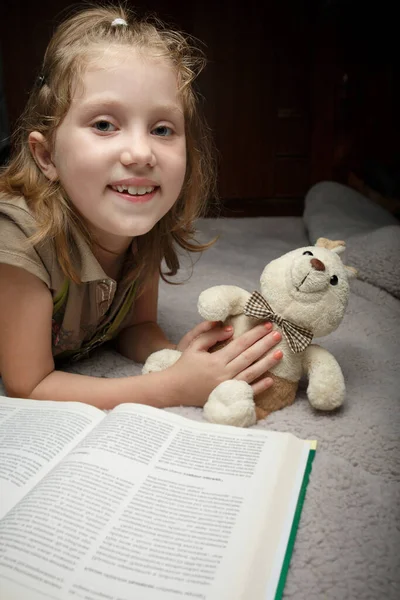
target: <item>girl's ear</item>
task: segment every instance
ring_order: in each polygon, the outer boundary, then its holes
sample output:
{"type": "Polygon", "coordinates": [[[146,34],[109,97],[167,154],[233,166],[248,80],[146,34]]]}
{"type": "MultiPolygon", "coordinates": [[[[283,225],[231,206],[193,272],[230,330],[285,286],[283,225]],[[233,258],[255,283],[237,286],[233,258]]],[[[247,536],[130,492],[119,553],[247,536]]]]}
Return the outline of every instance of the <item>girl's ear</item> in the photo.
{"type": "Polygon", "coordinates": [[[47,140],[41,133],[35,131],[30,133],[28,138],[30,150],[36,163],[45,176],[52,181],[56,181],[58,177],[57,169],[53,163],[47,140]]]}

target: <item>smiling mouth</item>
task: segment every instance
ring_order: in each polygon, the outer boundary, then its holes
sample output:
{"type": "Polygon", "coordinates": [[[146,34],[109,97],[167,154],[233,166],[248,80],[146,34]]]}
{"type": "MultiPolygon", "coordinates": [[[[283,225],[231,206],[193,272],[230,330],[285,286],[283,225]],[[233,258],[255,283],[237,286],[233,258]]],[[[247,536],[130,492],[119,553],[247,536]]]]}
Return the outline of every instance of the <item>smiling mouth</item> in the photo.
{"type": "Polygon", "coordinates": [[[295,286],[297,291],[300,291],[300,289],[306,279],[307,279],[308,275],[308,273],[303,279],[299,285],[297,286],[295,286]]]}
{"type": "Polygon", "coordinates": [[[128,195],[133,197],[137,197],[144,196],[150,194],[159,189],[159,186],[122,186],[120,185],[116,186],[110,185],[109,187],[114,191],[120,193],[128,195]]]}

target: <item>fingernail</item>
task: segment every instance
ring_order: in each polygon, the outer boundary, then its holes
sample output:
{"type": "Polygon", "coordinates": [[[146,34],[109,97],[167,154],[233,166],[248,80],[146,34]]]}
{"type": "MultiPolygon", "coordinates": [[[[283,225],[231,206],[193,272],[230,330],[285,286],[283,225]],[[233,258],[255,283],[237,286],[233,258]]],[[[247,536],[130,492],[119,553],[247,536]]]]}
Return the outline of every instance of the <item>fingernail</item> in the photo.
{"type": "Polygon", "coordinates": [[[265,324],[264,322],[264,326],[269,332],[272,328],[272,323],[270,322],[266,322],[265,324]]]}
{"type": "Polygon", "coordinates": [[[283,356],[283,352],[280,350],[276,350],[278,351],[275,351],[273,355],[276,360],[280,360],[283,356]]]}
{"type": "Polygon", "coordinates": [[[228,332],[232,332],[233,331],[233,327],[231,326],[226,326],[225,328],[224,326],[224,331],[228,332]]]}
{"type": "Polygon", "coordinates": [[[281,334],[277,331],[276,331],[272,334],[274,339],[278,341],[281,340],[281,334]]]}

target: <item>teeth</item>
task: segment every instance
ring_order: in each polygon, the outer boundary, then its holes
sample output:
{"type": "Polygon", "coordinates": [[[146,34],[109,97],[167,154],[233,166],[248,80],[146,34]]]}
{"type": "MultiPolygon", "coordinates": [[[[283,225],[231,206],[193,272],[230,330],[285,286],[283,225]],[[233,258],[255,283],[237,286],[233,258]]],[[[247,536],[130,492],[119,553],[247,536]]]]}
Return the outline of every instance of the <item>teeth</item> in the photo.
{"type": "Polygon", "coordinates": [[[113,189],[121,193],[126,192],[126,191],[131,195],[143,195],[147,193],[151,193],[155,188],[151,186],[128,186],[130,187],[118,185],[120,186],[112,186],[113,189]]]}
{"type": "Polygon", "coordinates": [[[146,193],[146,187],[138,186],[140,187],[133,186],[129,186],[128,189],[128,193],[131,195],[142,195],[146,193]]]}

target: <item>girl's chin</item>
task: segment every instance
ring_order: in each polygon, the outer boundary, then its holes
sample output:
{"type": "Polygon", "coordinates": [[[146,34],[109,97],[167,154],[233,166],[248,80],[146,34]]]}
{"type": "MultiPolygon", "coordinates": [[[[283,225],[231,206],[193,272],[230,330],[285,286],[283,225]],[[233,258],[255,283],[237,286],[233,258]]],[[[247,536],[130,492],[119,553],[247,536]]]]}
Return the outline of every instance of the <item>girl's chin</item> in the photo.
{"type": "Polygon", "coordinates": [[[109,228],[102,230],[98,228],[95,233],[93,230],[94,237],[107,247],[123,248],[127,248],[135,237],[138,237],[146,234],[153,228],[154,224],[148,226],[144,225],[141,227],[137,226],[130,228],[117,228],[109,229],[109,228]]]}

